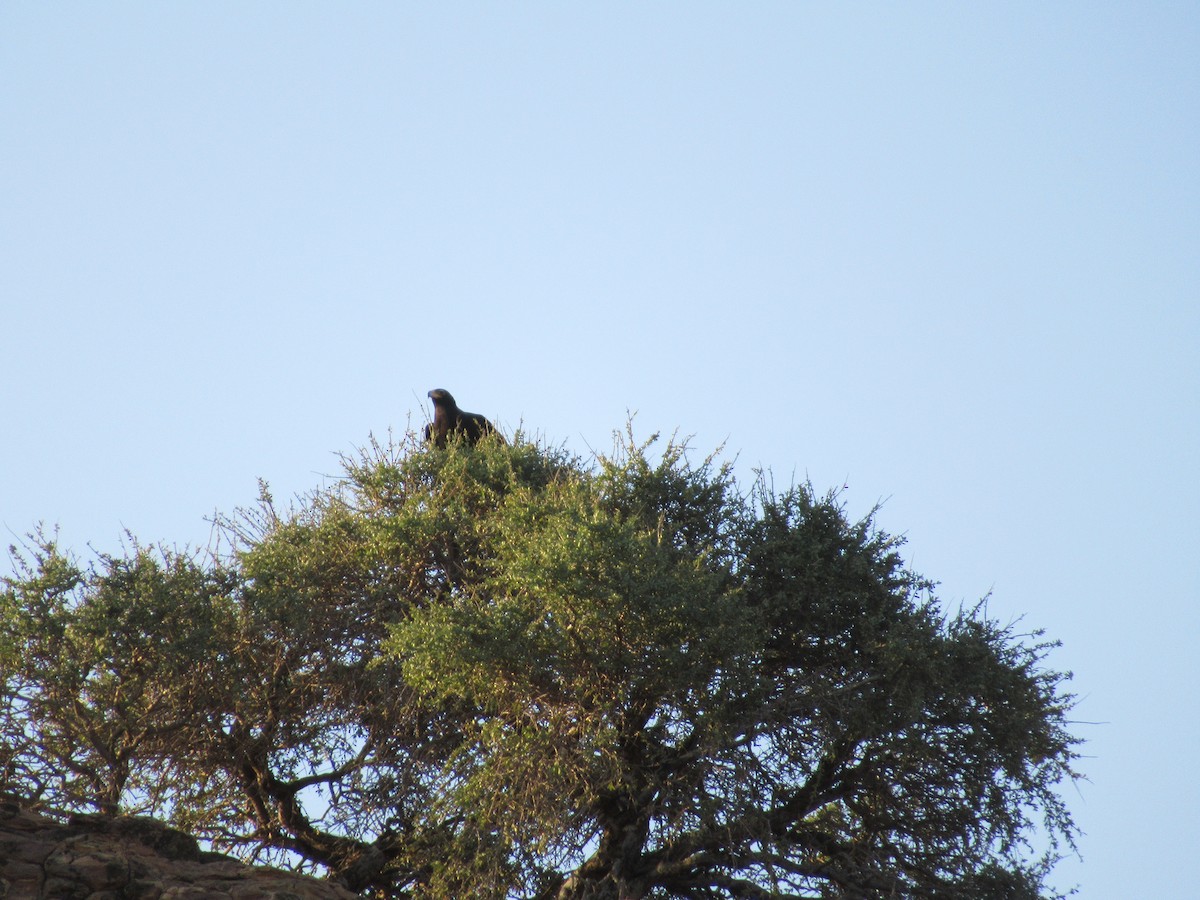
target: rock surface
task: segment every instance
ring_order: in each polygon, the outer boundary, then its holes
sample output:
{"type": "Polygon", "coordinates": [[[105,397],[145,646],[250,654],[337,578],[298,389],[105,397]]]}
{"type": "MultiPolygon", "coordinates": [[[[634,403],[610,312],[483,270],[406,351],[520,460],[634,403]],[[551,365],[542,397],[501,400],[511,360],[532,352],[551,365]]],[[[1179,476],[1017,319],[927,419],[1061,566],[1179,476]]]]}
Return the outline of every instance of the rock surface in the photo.
{"type": "Polygon", "coordinates": [[[221,855],[202,853],[194,838],[147,818],[78,816],[63,824],[9,802],[0,802],[0,898],[7,900],[235,900],[351,900],[356,895],[330,883],[270,868],[249,866],[221,855]]]}

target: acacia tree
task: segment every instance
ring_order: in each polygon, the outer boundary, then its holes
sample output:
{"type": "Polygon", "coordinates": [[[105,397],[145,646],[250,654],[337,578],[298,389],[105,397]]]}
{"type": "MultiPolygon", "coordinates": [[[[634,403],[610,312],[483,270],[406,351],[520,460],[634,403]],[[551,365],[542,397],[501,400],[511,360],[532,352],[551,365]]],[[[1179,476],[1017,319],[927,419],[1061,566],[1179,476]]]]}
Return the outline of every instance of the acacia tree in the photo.
{"type": "Polygon", "coordinates": [[[982,606],[949,614],[938,607],[930,583],[905,567],[897,540],[804,485],[776,492],[765,477],[743,491],[727,467],[670,441],[660,455],[626,435],[611,455],[585,460],[522,439],[429,449],[414,440],[369,448],[345,462],[345,478],[281,515],[265,493],[258,508],[222,523],[231,549],[208,558],[141,550],[85,570],[44,539],[24,555],[3,596],[4,750],[5,787],[52,807],[153,812],[234,852],[322,870],[368,897],[697,898],[1040,897],[1057,846],[1072,846],[1075,828],[1057,793],[1075,758],[1064,675],[1046,666],[1050,644],[990,620],[982,606]],[[1038,859],[1027,844],[1036,833],[1052,850],[1038,859]]]}
{"type": "Polygon", "coordinates": [[[69,810],[93,808],[103,813],[138,812],[161,808],[174,787],[153,768],[162,755],[147,751],[177,731],[181,711],[204,708],[207,681],[195,662],[209,656],[230,612],[224,601],[230,579],[220,566],[203,568],[186,555],[134,546],[125,558],[105,556],[86,571],[39,533],[24,558],[12,551],[17,571],[0,597],[0,672],[3,676],[3,703],[0,707],[0,762],[3,787],[36,804],[69,810]]]}

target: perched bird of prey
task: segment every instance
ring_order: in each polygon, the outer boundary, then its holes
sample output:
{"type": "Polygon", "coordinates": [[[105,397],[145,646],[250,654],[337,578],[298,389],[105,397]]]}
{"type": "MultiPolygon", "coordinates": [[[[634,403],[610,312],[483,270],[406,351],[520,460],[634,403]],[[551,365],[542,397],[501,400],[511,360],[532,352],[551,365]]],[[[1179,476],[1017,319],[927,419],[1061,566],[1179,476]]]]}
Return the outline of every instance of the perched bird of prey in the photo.
{"type": "Polygon", "coordinates": [[[433,421],[425,427],[424,438],[427,443],[432,442],[437,448],[445,448],[449,433],[454,432],[461,434],[470,445],[476,444],[484,435],[496,434],[503,443],[503,440],[491,422],[482,415],[463,411],[459,409],[453,397],[448,391],[439,388],[428,392],[428,396],[432,399],[434,407],[433,421]]]}

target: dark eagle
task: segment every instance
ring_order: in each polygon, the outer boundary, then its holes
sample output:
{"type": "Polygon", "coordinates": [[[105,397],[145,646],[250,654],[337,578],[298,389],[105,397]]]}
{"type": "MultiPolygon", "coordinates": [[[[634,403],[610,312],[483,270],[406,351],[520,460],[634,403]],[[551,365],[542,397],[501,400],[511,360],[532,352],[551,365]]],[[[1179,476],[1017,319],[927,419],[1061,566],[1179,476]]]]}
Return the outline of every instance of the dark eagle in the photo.
{"type": "Polygon", "coordinates": [[[479,414],[462,411],[457,405],[453,397],[448,391],[439,388],[429,391],[428,396],[433,400],[434,410],[433,421],[424,428],[424,438],[427,443],[432,442],[437,448],[445,448],[450,431],[461,434],[469,445],[475,445],[484,435],[495,434],[503,443],[503,438],[488,419],[479,414]]]}

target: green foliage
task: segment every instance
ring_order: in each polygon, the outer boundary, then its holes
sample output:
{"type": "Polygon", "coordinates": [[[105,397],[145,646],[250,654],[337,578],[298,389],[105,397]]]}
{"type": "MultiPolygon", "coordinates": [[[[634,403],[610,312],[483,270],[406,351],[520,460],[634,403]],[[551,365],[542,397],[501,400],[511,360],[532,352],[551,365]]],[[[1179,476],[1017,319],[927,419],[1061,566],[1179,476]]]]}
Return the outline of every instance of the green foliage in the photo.
{"type": "Polygon", "coordinates": [[[55,807],[152,811],[235,851],[325,871],[365,896],[426,898],[847,897],[1041,897],[1050,860],[1027,858],[1033,832],[1071,845],[1075,829],[1056,791],[1075,759],[1064,675],[1044,666],[1052,645],[989,620],[984,605],[947,616],[935,602],[931,583],[905,568],[899,541],[802,485],[777,493],[763,477],[746,493],[712,456],[695,464],[685,445],[669,442],[657,457],[629,434],[607,455],[586,461],[521,438],[429,450],[411,437],[397,446],[372,445],[345,462],[345,479],[281,515],[265,490],[258,507],[222,523],[229,552],[205,558],[141,549],[86,569],[38,538],[3,593],[4,786],[55,807]]]}
{"type": "Polygon", "coordinates": [[[127,558],[103,557],[87,572],[43,535],[36,535],[29,561],[13,551],[21,576],[9,580],[2,607],[2,629],[8,639],[2,658],[7,703],[2,711],[5,779],[10,788],[41,802],[68,808],[91,807],[115,813],[125,798],[139,796],[136,804],[152,806],[164,796],[164,787],[150,757],[161,736],[174,728],[180,711],[201,707],[206,701],[204,681],[192,661],[212,655],[231,612],[223,601],[228,576],[218,567],[205,570],[188,557],[165,551],[157,553],[136,545],[127,558]]]}

